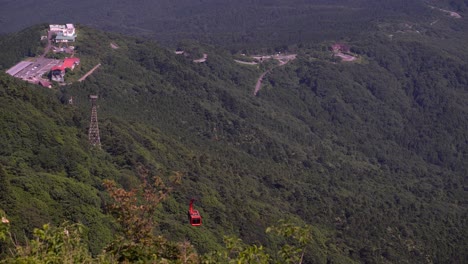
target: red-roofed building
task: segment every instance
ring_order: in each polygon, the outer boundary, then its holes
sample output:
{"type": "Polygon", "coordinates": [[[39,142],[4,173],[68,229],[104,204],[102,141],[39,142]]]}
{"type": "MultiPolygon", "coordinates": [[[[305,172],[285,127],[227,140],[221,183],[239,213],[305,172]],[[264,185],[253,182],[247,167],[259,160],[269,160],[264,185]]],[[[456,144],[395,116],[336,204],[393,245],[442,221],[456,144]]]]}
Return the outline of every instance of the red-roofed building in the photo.
{"type": "Polygon", "coordinates": [[[64,81],[65,71],[67,68],[71,70],[73,70],[77,64],[78,66],[80,62],[80,59],[75,57],[73,58],[68,58],[64,59],[64,62],[59,66],[55,66],[51,68],[51,79],[54,81],[62,82],[64,81]]]}
{"type": "Polygon", "coordinates": [[[61,66],[55,66],[51,68],[51,71],[60,70],[61,71],[65,69],[61,66]]]}
{"type": "Polygon", "coordinates": [[[71,69],[72,70],[74,69],[76,65],[79,65],[80,61],[80,59],[75,57],[71,58],[67,58],[65,59],[63,65],[62,63],[62,67],[66,69],[67,68],[71,69]]]}

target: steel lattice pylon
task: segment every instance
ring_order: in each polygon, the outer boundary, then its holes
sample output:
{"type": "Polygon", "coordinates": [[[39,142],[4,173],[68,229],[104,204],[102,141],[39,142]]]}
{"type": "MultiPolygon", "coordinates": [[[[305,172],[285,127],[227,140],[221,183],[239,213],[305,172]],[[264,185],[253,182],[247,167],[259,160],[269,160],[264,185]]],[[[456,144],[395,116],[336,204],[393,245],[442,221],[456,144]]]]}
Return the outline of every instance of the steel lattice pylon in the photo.
{"type": "Polygon", "coordinates": [[[96,103],[98,96],[96,95],[91,95],[89,96],[92,106],[91,114],[91,118],[88,136],[89,140],[89,143],[94,146],[101,148],[101,144],[100,139],[98,124],[97,111],[97,107],[96,103]]]}

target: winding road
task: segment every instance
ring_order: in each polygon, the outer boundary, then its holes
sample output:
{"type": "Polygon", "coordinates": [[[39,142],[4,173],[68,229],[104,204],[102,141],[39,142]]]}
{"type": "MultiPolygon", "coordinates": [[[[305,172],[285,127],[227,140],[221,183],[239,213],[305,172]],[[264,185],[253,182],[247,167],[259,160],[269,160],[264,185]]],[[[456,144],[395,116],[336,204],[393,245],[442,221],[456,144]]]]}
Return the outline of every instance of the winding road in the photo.
{"type": "Polygon", "coordinates": [[[256,83],[253,95],[256,96],[261,89],[261,87],[264,77],[274,69],[281,66],[286,65],[288,62],[293,60],[296,59],[297,54],[292,54],[290,55],[282,55],[266,56],[262,56],[259,58],[266,58],[266,57],[275,59],[279,61],[279,65],[276,66],[268,70],[261,75],[258,79],[256,83]]]}

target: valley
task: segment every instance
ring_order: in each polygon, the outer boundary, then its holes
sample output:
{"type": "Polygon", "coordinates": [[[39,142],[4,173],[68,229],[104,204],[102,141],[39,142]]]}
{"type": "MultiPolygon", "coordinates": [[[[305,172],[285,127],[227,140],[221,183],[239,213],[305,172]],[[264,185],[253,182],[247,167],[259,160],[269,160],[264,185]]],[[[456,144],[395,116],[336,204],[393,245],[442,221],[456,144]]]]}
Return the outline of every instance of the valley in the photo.
{"type": "MultiPolygon", "coordinates": [[[[137,6],[103,0],[77,2],[72,16],[61,3],[56,3],[57,17],[77,22],[78,36],[74,45],[74,58],[80,58],[79,66],[65,74],[69,80],[48,90],[6,74],[18,61],[27,61],[22,66],[35,68],[47,47],[41,37],[50,24],[39,24],[0,37],[0,263],[17,263],[21,261],[87,263],[350,263],[464,263],[468,257],[465,248],[468,236],[466,182],[468,163],[468,64],[466,6],[463,1],[324,1],[255,1],[200,1],[142,1],[137,6]],[[100,149],[89,143],[88,133],[92,112],[99,112],[100,149]],[[192,198],[202,225],[186,218],[192,198]],[[426,4],[460,14],[459,19],[426,4]]],[[[18,13],[12,1],[3,5],[18,13]]],[[[8,16],[1,10],[2,22],[8,16]]]]}

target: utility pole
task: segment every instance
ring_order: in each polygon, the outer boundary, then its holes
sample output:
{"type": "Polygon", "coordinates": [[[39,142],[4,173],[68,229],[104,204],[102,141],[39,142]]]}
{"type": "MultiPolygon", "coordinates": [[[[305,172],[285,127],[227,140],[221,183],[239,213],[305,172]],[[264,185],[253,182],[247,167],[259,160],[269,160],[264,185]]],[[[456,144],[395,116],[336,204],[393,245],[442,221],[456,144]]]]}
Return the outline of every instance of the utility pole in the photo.
{"type": "Polygon", "coordinates": [[[88,136],[89,139],[89,143],[94,146],[97,146],[100,150],[101,146],[99,131],[98,124],[97,111],[97,107],[96,102],[99,96],[95,95],[90,95],[89,97],[92,105],[91,114],[91,118],[88,136]]]}

